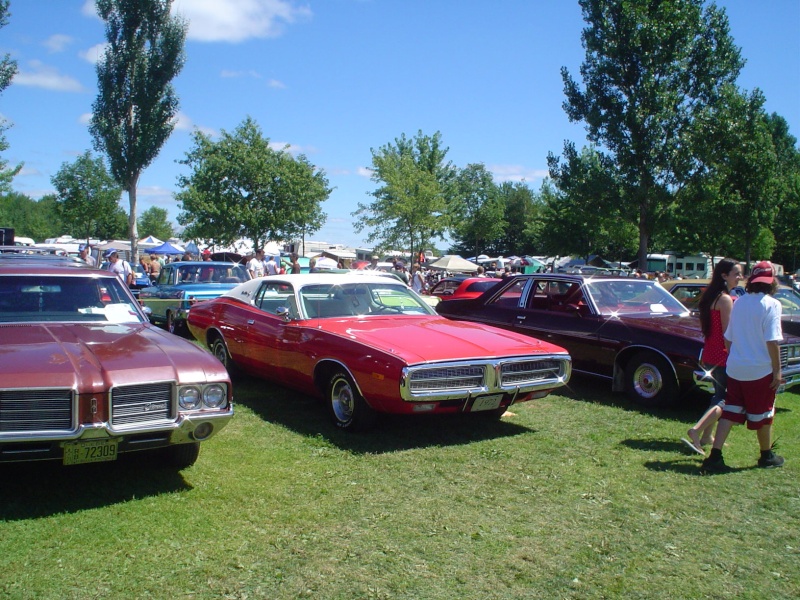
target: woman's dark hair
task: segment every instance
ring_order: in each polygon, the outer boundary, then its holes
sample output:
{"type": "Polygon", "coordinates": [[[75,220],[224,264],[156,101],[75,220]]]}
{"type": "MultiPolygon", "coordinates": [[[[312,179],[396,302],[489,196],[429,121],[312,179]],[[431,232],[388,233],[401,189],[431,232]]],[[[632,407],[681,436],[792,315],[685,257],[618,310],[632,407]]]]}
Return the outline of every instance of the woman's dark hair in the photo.
{"type": "Polygon", "coordinates": [[[763,293],[769,295],[773,295],[777,292],[778,288],[778,281],[774,277],[771,283],[748,283],[745,288],[747,293],[763,293]]]}
{"type": "Polygon", "coordinates": [[[698,305],[703,335],[707,337],[710,333],[711,327],[711,308],[721,292],[727,292],[727,286],[723,276],[729,274],[738,263],[732,259],[724,258],[715,265],[710,283],[707,286],[702,294],[698,305]]]}

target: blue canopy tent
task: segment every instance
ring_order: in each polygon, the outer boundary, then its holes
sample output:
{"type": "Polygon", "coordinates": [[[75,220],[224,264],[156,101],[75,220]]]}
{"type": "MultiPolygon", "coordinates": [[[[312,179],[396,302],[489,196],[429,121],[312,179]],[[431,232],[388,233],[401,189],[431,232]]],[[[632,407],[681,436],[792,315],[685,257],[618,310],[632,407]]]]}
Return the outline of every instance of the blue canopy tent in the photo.
{"type": "Polygon", "coordinates": [[[164,242],[164,243],[158,246],[152,248],[148,248],[146,252],[153,254],[174,255],[183,254],[185,251],[181,249],[177,248],[168,242],[164,242]]]}

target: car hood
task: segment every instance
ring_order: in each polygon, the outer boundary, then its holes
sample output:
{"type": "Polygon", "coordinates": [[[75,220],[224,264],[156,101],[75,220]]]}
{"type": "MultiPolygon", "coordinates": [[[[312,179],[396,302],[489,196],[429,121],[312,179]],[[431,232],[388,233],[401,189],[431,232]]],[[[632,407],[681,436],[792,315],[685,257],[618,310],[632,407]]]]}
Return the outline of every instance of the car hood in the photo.
{"type": "Polygon", "coordinates": [[[422,317],[407,316],[399,318],[371,317],[360,319],[323,320],[325,329],[398,356],[409,364],[462,359],[479,359],[536,354],[567,353],[561,347],[527,336],[485,325],[430,316],[422,317]]]}
{"type": "Polygon", "coordinates": [[[661,334],[685,337],[698,340],[702,343],[703,339],[701,325],[699,319],[695,317],[661,316],[646,316],[624,315],[618,319],[621,323],[625,323],[635,327],[640,330],[647,330],[651,332],[655,335],[661,334]]]}
{"type": "Polygon", "coordinates": [[[113,385],[174,380],[186,382],[223,381],[227,376],[221,364],[209,354],[187,341],[157,329],[149,324],[46,324],[0,324],[0,335],[5,340],[0,348],[0,386],[4,388],[25,387],[71,387],[83,392],[102,391],[113,385]]]}

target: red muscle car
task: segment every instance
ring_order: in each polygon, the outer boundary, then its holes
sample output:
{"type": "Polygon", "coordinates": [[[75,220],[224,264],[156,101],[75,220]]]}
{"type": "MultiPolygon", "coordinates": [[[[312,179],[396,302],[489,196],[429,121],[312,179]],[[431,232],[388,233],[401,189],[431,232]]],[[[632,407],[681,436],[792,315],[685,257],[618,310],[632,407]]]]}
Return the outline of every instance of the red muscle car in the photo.
{"type": "Polygon", "coordinates": [[[267,277],[246,282],[220,297],[194,306],[187,322],[195,339],[204,342],[229,370],[237,368],[309,394],[323,396],[337,427],[349,430],[365,430],[373,424],[377,413],[453,413],[470,412],[499,417],[511,404],[544,396],[568,381],[572,365],[567,352],[558,346],[488,326],[453,322],[436,315],[427,303],[402,283],[391,278],[365,274],[308,274],[267,277]]]}
{"type": "Polygon", "coordinates": [[[143,450],[159,450],[171,464],[180,468],[192,464],[199,454],[199,443],[217,433],[233,415],[230,379],[218,361],[198,346],[153,327],[125,285],[114,274],[54,256],[4,255],[0,256],[0,455],[0,462],[59,459],[66,465],[113,460],[121,453],[143,450]]]}

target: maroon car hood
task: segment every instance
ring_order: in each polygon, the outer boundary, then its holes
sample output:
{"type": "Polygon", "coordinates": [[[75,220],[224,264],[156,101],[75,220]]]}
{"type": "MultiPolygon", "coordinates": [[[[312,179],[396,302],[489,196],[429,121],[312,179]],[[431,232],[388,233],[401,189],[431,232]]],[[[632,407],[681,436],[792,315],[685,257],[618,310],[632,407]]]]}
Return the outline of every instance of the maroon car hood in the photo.
{"type": "Polygon", "coordinates": [[[220,363],[214,358],[189,342],[145,324],[45,324],[0,325],[0,335],[4,339],[0,351],[0,387],[73,387],[82,392],[101,391],[113,385],[159,381],[177,380],[179,371],[183,381],[225,380],[226,374],[220,363]]]}
{"type": "Polygon", "coordinates": [[[657,317],[649,316],[638,317],[634,315],[625,315],[618,320],[622,323],[629,322],[641,330],[647,330],[653,333],[654,335],[663,334],[675,335],[693,339],[703,342],[703,336],[699,319],[694,317],[683,317],[661,316],[657,317]]]}
{"type": "Polygon", "coordinates": [[[325,330],[345,336],[381,350],[394,354],[411,364],[434,361],[488,358],[534,354],[567,353],[563,348],[528,336],[480,324],[451,320],[440,317],[419,317],[408,316],[399,318],[370,317],[361,319],[328,319],[321,321],[325,330]]]}

